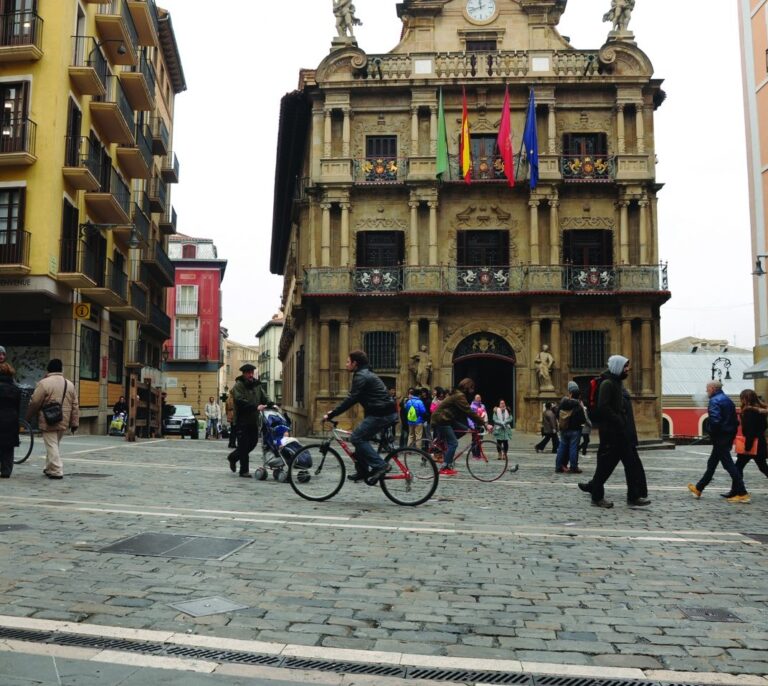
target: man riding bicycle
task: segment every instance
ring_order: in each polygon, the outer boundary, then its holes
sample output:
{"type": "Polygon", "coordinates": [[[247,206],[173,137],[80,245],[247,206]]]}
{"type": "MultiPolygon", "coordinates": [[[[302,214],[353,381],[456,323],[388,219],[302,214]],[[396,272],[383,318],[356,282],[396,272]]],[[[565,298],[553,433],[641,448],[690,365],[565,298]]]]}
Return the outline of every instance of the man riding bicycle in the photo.
{"type": "Polygon", "coordinates": [[[354,373],[348,395],[339,405],[324,416],[323,420],[328,421],[360,402],[364,410],[364,419],[352,433],[350,439],[355,448],[357,471],[348,476],[349,480],[357,482],[363,480],[370,484],[375,484],[390,468],[378,454],[370,442],[377,434],[396,422],[397,418],[395,403],[381,379],[370,369],[367,354],[359,349],[350,353],[346,362],[346,369],[354,373]]]}

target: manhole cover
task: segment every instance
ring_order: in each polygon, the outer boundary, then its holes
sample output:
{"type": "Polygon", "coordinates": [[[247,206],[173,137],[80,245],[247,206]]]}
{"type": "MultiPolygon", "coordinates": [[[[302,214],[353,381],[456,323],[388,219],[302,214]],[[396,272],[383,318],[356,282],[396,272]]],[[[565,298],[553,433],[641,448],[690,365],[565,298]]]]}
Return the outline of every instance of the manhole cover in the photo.
{"type": "Polygon", "coordinates": [[[112,475],[107,474],[91,473],[69,473],[66,478],[107,478],[112,475]]]}
{"type": "Polygon", "coordinates": [[[694,620],[714,622],[743,622],[740,618],[728,611],[719,609],[705,608],[695,608],[679,607],[688,619],[694,620]]]}
{"type": "Polygon", "coordinates": [[[768,544],[768,534],[747,533],[746,536],[755,540],[763,544],[768,544]]]}
{"type": "Polygon", "coordinates": [[[29,529],[29,526],[22,524],[0,524],[0,532],[16,531],[29,529]]]}
{"type": "Polygon", "coordinates": [[[169,606],[193,617],[200,617],[247,609],[249,606],[237,604],[220,597],[210,597],[191,601],[169,604],[169,606]]]}
{"type": "Polygon", "coordinates": [[[222,560],[254,541],[250,539],[233,539],[184,535],[149,533],[143,533],[135,536],[120,540],[97,551],[101,552],[136,555],[207,560],[222,560]]]}

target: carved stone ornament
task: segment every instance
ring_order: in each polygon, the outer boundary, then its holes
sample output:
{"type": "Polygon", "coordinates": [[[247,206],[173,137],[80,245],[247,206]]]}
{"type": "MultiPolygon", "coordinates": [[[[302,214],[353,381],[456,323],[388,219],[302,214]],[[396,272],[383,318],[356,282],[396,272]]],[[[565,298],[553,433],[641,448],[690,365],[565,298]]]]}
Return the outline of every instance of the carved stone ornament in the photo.
{"type": "Polygon", "coordinates": [[[626,42],[610,41],[599,50],[598,57],[604,71],[614,76],[633,76],[650,78],[653,74],[652,64],[646,55],[633,44],[626,42]]]}
{"type": "Polygon", "coordinates": [[[560,217],[560,225],[562,229],[615,229],[615,220],[611,217],[560,217]]]}
{"type": "Polygon", "coordinates": [[[526,362],[523,329],[519,327],[489,326],[482,332],[477,332],[477,325],[471,323],[458,327],[442,326],[445,338],[445,343],[442,350],[441,367],[453,367],[453,361],[459,351],[459,347],[468,339],[470,352],[482,354],[481,346],[485,346],[485,352],[489,353],[488,346],[492,344],[504,352],[494,350],[489,352],[509,356],[511,350],[516,364],[525,366],[526,362]]]}
{"type": "Polygon", "coordinates": [[[331,52],[320,64],[317,69],[316,78],[317,82],[320,83],[331,81],[339,81],[352,80],[356,65],[367,61],[367,57],[364,51],[360,50],[356,45],[348,44],[342,48],[331,52]]]}
{"type": "Polygon", "coordinates": [[[557,130],[568,132],[588,132],[607,133],[613,130],[613,119],[611,115],[595,112],[583,111],[579,113],[571,112],[561,112],[557,117],[557,130]]]}
{"type": "Polygon", "coordinates": [[[455,226],[458,228],[469,227],[477,228],[494,227],[512,228],[517,226],[517,220],[511,221],[511,213],[507,212],[498,206],[493,205],[489,206],[469,206],[461,212],[457,213],[455,226]]]}
{"type": "Polygon", "coordinates": [[[362,218],[355,224],[354,231],[367,230],[407,230],[410,222],[400,219],[381,217],[369,217],[362,218]]]}
{"type": "Polygon", "coordinates": [[[358,114],[353,119],[351,142],[352,156],[358,159],[365,159],[365,139],[367,135],[375,134],[382,135],[397,135],[399,157],[406,158],[410,155],[411,134],[409,121],[402,117],[391,117],[362,114],[358,114]]]}

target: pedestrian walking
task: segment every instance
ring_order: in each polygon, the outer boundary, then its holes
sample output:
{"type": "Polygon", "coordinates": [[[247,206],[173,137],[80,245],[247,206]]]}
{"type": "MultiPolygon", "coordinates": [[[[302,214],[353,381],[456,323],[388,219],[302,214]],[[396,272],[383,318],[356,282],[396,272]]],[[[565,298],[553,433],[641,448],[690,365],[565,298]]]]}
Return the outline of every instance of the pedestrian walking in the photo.
{"type": "Polygon", "coordinates": [[[250,452],[255,448],[258,442],[260,415],[260,411],[274,405],[267,396],[258,380],[254,378],[255,366],[248,362],[239,368],[242,374],[238,377],[232,390],[234,401],[234,418],[237,434],[237,448],[227,456],[231,472],[237,471],[237,466],[239,461],[239,476],[250,478],[249,463],[250,452]]]}
{"type": "Polygon", "coordinates": [[[38,424],[41,431],[46,450],[46,462],[43,474],[50,479],[62,479],[64,474],[63,465],[60,453],[60,444],[65,431],[70,430],[74,433],[79,428],[79,403],[74,383],[66,379],[63,374],[63,363],[59,358],[53,358],[48,363],[46,376],[37,383],[29,403],[26,415],[28,421],[33,420],[36,413],[38,414],[38,424]]]}
{"type": "MultiPolygon", "coordinates": [[[[759,470],[768,478],[768,454],[765,433],[768,428],[768,420],[765,416],[768,412],[768,406],[760,400],[755,391],[751,389],[744,389],[740,395],[742,433],[744,437],[744,453],[737,453],[736,466],[743,479],[744,468],[752,458],[759,470]]],[[[721,495],[726,498],[733,497],[734,493],[730,491],[721,495]]]]}
{"type": "Polygon", "coordinates": [[[211,438],[218,439],[219,431],[218,429],[221,417],[221,410],[219,405],[213,396],[210,396],[204,410],[206,419],[206,439],[211,438]]]}
{"type": "Polygon", "coordinates": [[[425,420],[426,410],[423,401],[418,396],[415,388],[410,388],[408,392],[408,397],[405,403],[405,415],[408,427],[408,446],[420,448],[423,435],[423,425],[425,420]]]}
{"type": "Polygon", "coordinates": [[[598,391],[597,407],[600,444],[598,448],[596,469],[591,481],[577,484],[581,490],[590,493],[593,506],[609,509],[613,507],[613,502],[604,498],[604,486],[619,462],[623,463],[627,488],[627,501],[630,506],[643,506],[651,504],[647,494],[647,482],[643,466],[637,450],[637,436],[630,395],[621,383],[628,377],[631,366],[629,359],[620,355],[614,355],[608,359],[608,372],[604,373],[598,391]]]}
{"type": "Polygon", "coordinates": [[[551,402],[546,402],[544,411],[542,415],[542,419],[541,434],[543,438],[539,443],[535,445],[535,449],[536,453],[541,453],[549,441],[553,442],[551,452],[556,455],[559,444],[557,419],[554,410],[554,404],[551,402]]]}
{"type": "Polygon", "coordinates": [[[705,388],[709,399],[708,409],[709,421],[709,431],[712,442],[712,449],[705,472],[696,484],[689,483],[688,488],[693,494],[696,499],[700,498],[707,485],[711,482],[718,464],[721,464],[731,477],[731,485],[730,494],[725,500],[734,503],[750,503],[750,497],[746,490],[742,476],[731,456],[731,448],[738,429],[738,420],[734,403],[723,391],[721,381],[710,381],[705,388]]]}
{"type": "Polygon", "coordinates": [[[580,398],[580,390],[576,382],[570,381],[568,385],[568,396],[562,400],[558,408],[558,425],[560,441],[556,455],[555,468],[555,473],[583,473],[578,464],[578,451],[582,428],[586,420],[583,405],[580,398]]]}
{"type": "Polygon", "coordinates": [[[19,446],[19,437],[21,402],[21,389],[14,384],[15,369],[7,362],[1,362],[0,367],[0,478],[10,478],[14,464],[14,448],[19,446]]]}
{"type": "MultiPolygon", "coordinates": [[[[445,442],[446,448],[443,466],[439,473],[444,476],[454,476],[458,473],[453,467],[453,459],[458,445],[457,430],[463,433],[468,430],[467,420],[471,420],[478,428],[483,426],[482,418],[475,413],[470,406],[468,398],[474,394],[475,388],[474,381],[468,377],[461,380],[457,386],[440,404],[432,415],[431,424],[434,435],[445,442]]],[[[487,430],[492,431],[492,425],[486,425],[487,430]]]]}
{"type": "Polygon", "coordinates": [[[508,448],[512,433],[514,419],[508,409],[505,400],[500,399],[498,406],[494,407],[492,415],[493,435],[497,445],[497,460],[507,459],[508,448]]]}
{"type": "Polygon", "coordinates": [[[430,391],[427,387],[419,389],[419,396],[425,408],[424,421],[422,425],[423,432],[421,445],[419,447],[426,452],[428,452],[432,438],[430,422],[431,418],[431,400],[430,391]]]}
{"type": "Polygon", "coordinates": [[[233,449],[236,448],[236,429],[234,420],[235,416],[234,399],[234,394],[233,390],[230,390],[225,401],[225,410],[228,426],[229,435],[228,440],[228,447],[233,449]]]}

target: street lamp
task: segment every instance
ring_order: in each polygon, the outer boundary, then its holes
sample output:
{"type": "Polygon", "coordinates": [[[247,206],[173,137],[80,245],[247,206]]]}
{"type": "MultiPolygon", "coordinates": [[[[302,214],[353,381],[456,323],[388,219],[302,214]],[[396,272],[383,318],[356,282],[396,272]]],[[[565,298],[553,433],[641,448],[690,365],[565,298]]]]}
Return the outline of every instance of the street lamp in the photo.
{"type": "Polygon", "coordinates": [[[731,361],[725,357],[719,357],[712,362],[711,375],[711,379],[715,381],[715,373],[718,377],[718,381],[727,380],[731,380],[731,376],[729,370],[731,366],[731,361]],[[723,378],[723,369],[725,370],[725,375],[723,378]],[[722,365],[722,370],[719,366],[722,365]]]}
{"type": "Polygon", "coordinates": [[[761,259],[768,257],[766,254],[756,255],[756,260],[755,269],[752,273],[753,276],[763,276],[767,273],[763,268],[762,264],[761,259]]]}
{"type": "Polygon", "coordinates": [[[187,395],[187,388],[186,384],[182,384],[181,390],[182,390],[183,397],[186,399],[187,395]]]}

